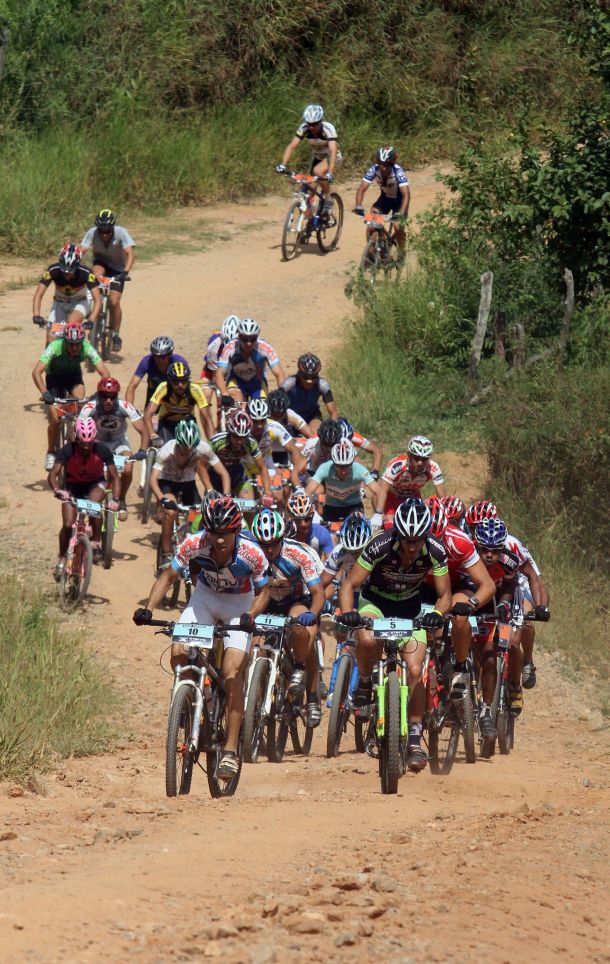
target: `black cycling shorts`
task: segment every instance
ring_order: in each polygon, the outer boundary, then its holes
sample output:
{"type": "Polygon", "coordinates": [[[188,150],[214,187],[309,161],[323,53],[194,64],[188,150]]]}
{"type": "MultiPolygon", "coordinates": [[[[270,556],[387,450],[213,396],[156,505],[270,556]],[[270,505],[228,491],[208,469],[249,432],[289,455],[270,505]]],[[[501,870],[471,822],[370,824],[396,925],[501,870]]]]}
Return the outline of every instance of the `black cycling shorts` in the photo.
{"type": "Polygon", "coordinates": [[[92,482],[66,483],[66,489],[74,499],[89,499],[89,494],[93,488],[98,487],[105,488],[106,483],[104,477],[92,482]]]}
{"type": "Polygon", "coordinates": [[[163,494],[170,493],[174,495],[178,501],[185,505],[199,505],[201,501],[201,497],[197,489],[195,481],[186,481],[180,482],[169,480],[159,479],[158,484],[163,494]]]}
{"type": "Polygon", "coordinates": [[[322,517],[325,522],[331,522],[342,521],[348,517],[353,512],[364,512],[363,502],[358,502],[360,503],[341,506],[330,506],[324,503],[322,517]]]}
{"type": "MultiPolygon", "coordinates": [[[[113,277],[119,274],[123,269],[118,270],[107,263],[99,259],[99,257],[94,257],[93,263],[93,267],[101,267],[106,277],[113,277]]],[[[111,290],[118,290],[122,292],[124,289],[124,281],[114,281],[111,286],[111,290]]]]}
{"type": "Polygon", "coordinates": [[[388,599],[376,593],[369,589],[365,593],[361,591],[357,610],[362,611],[368,602],[369,603],[380,610],[385,618],[396,618],[413,619],[420,614],[422,600],[419,592],[405,600],[400,600],[388,599]]]}
{"type": "Polygon", "coordinates": [[[71,397],[74,393],[74,389],[81,385],[84,385],[82,373],[79,368],[79,371],[60,374],[46,374],[45,378],[45,382],[47,390],[53,393],[54,396],[60,398],[71,397]]]}
{"type": "Polygon", "coordinates": [[[309,609],[311,602],[311,596],[296,598],[298,599],[290,598],[283,600],[277,600],[269,599],[265,611],[268,615],[273,615],[288,616],[291,608],[295,605],[299,604],[304,606],[309,609]]]}
{"type": "Polygon", "coordinates": [[[373,210],[385,215],[392,213],[398,213],[401,207],[402,201],[402,195],[399,195],[396,199],[389,198],[383,194],[380,195],[373,205],[373,210]]]}

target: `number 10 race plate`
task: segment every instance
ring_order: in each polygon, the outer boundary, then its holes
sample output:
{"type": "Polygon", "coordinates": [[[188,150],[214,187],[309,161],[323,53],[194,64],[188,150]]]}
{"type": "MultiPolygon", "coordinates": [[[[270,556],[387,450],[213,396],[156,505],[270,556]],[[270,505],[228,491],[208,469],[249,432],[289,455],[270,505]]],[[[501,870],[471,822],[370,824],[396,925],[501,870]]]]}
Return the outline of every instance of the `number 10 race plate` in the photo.
{"type": "Polygon", "coordinates": [[[214,644],[214,629],[212,626],[195,623],[177,623],[174,628],[172,635],[172,642],[190,645],[205,649],[211,649],[214,644]]]}

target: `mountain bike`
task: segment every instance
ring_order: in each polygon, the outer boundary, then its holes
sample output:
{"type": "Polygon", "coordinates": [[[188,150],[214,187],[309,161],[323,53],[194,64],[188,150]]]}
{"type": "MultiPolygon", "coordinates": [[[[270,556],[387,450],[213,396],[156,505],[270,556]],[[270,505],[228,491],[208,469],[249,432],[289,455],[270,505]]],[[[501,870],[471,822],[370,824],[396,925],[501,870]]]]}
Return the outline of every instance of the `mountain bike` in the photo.
{"type": "MultiPolygon", "coordinates": [[[[173,521],[169,554],[174,557],[179,545],[190,534],[190,526],[200,511],[200,505],[188,505],[176,504],[177,513],[173,521]]],[[[189,602],[192,590],[192,581],[189,569],[185,568],[172,583],[161,604],[174,609],[178,603],[181,583],[184,582],[186,604],[189,602]]],[[[159,574],[161,570],[161,562],[163,554],[161,547],[161,534],[157,546],[155,574],[159,574]]]]}
{"type": "Polygon", "coordinates": [[[113,331],[110,327],[108,303],[108,295],[110,290],[120,290],[120,283],[131,280],[129,276],[123,274],[112,277],[102,276],[97,277],[102,301],[102,308],[91,333],[91,344],[104,361],[108,361],[112,350],[113,331]]]}
{"type": "Polygon", "coordinates": [[[327,196],[320,190],[316,188],[316,184],[328,178],[319,176],[294,172],[284,172],[284,176],[290,177],[293,184],[301,186],[293,194],[293,198],[284,222],[281,245],[284,261],[292,260],[309,241],[315,232],[318,246],[323,253],[327,253],[336,248],[342,231],[344,207],[339,193],[332,192],[327,196]],[[324,206],[327,199],[333,202],[333,211],[325,211],[324,206]]]}
{"type": "Polygon", "coordinates": [[[78,499],[70,498],[69,500],[77,509],[76,519],[72,526],[68,548],[58,581],[59,602],[62,609],[68,611],[75,609],[84,599],[87,593],[93,569],[93,551],[91,541],[92,532],[90,521],[91,517],[100,517],[102,513],[101,506],[96,502],[86,499],[78,499]]]}
{"type": "MultiPolygon", "coordinates": [[[[113,542],[115,533],[118,529],[118,512],[115,512],[108,507],[109,496],[111,495],[111,490],[107,488],[104,503],[101,537],[103,564],[105,569],[111,568],[112,562],[113,542]]],[[[133,463],[141,460],[135,457],[128,458],[119,454],[115,454],[113,460],[119,474],[121,475],[126,464],[133,463]]]]}
{"type": "Polygon", "coordinates": [[[360,263],[360,270],[365,278],[373,284],[382,270],[386,278],[397,277],[404,263],[404,254],[401,250],[394,235],[394,215],[386,215],[375,213],[364,215],[364,223],[367,229],[367,239],[360,263]]]}
{"type": "Polygon", "coordinates": [[[144,477],[142,483],[142,513],[141,520],[143,524],[147,523],[149,519],[153,493],[150,484],[150,479],[156,458],[157,452],[159,446],[151,444],[147,449],[144,464],[144,477]]]}
{"type": "MultiPolygon", "coordinates": [[[[338,640],[336,646],[336,654],[331,673],[327,706],[330,710],[328,726],[326,755],[330,758],[338,755],[343,734],[347,732],[347,727],[353,712],[353,694],[358,684],[359,676],[353,648],[355,644],[355,640],[338,640]]],[[[354,722],[356,737],[356,749],[360,752],[364,751],[363,730],[363,721],[356,716],[354,722]]]]}
{"type": "Polygon", "coordinates": [[[237,754],[239,762],[238,772],[229,779],[220,778],[217,773],[226,738],[227,718],[226,695],[221,676],[224,638],[231,632],[239,631],[238,627],[218,623],[214,626],[195,623],[183,623],[154,619],[145,625],[161,627],[159,632],[171,638],[172,644],[181,644],[188,659],[187,664],[175,666],[167,729],[166,758],[166,796],[188,795],[191,787],[194,768],[197,764],[206,773],[210,795],[214,798],[233,796],[240,779],[243,755],[242,736],[240,732],[237,754]],[[201,754],[205,754],[205,768],[199,763],[201,754]]]}
{"type": "Polygon", "coordinates": [[[307,726],[305,694],[292,695],[287,692],[294,661],[285,640],[286,630],[295,622],[291,617],[267,615],[256,616],[256,634],[263,637],[263,643],[257,647],[249,673],[244,721],[244,758],[246,762],[256,763],[265,738],[266,755],[270,762],[280,763],[284,756],[287,740],[289,733],[295,755],[309,755],[313,737],[313,728],[307,726]]]}

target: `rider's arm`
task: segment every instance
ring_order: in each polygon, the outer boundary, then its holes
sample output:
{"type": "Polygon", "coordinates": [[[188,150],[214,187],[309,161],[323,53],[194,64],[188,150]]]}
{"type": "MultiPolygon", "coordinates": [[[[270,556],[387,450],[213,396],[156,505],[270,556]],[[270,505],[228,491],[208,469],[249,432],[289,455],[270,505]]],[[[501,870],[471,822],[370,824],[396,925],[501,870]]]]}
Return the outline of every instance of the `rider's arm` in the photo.
{"type": "Polygon", "coordinates": [[[355,203],[355,207],[362,207],[365,193],[369,187],[371,182],[363,179],[360,183],[357,190],[356,194],[355,203]]]}
{"type": "Polygon", "coordinates": [[[255,618],[266,610],[269,600],[269,585],[267,583],[257,589],[255,586],[255,594],[254,599],[249,611],[250,615],[255,618]]]}
{"type": "Polygon", "coordinates": [[[339,604],[342,613],[351,612],[354,608],[354,593],[359,591],[364,584],[371,571],[365,568],[358,561],[347,576],[342,582],[339,588],[339,604]]]}
{"type": "Polygon", "coordinates": [[[373,480],[368,483],[365,479],[365,484],[372,494],[373,500],[373,506],[377,505],[380,499],[380,491],[379,482],[373,480]]]}
{"type": "Polygon", "coordinates": [[[330,400],[325,403],[328,413],[330,419],[336,420],[339,416],[339,414],[336,402],[334,400],[330,400]]]}
{"type": "Polygon", "coordinates": [[[104,361],[100,359],[99,363],[95,364],[95,369],[101,376],[106,377],[110,375],[109,369],[104,361]]]}
{"type": "Polygon", "coordinates": [[[326,599],[324,587],[321,581],[318,582],[308,587],[311,597],[311,602],[309,606],[309,610],[317,615],[320,613],[325,603],[326,599]]]}
{"type": "Polygon", "coordinates": [[[150,443],[150,435],[145,422],[142,417],[131,421],[132,426],[140,436],[140,449],[147,449],[150,443]]]}
{"type": "Polygon", "coordinates": [[[135,403],[135,394],[136,390],[142,379],[134,374],[132,377],[125,394],[125,399],[129,404],[134,405],[135,403]]]}
{"type": "Polygon", "coordinates": [[[271,369],[277,383],[279,388],[286,377],[280,362],[271,369]]]}
{"type": "Polygon", "coordinates": [[[434,484],[435,492],[439,499],[445,497],[446,493],[444,482],[435,482],[434,484]]]}
{"type": "Polygon", "coordinates": [[[208,471],[203,458],[200,458],[197,464],[196,469],[196,473],[201,480],[204,486],[205,492],[210,491],[213,487],[209,476],[208,471]]]}
{"type": "Polygon", "coordinates": [[[113,461],[106,464],[107,473],[111,483],[113,500],[118,501],[121,493],[121,477],[113,461]]]}
{"type": "Polygon", "coordinates": [[[478,602],[477,609],[481,608],[494,597],[496,589],[495,584],[488,571],[481,559],[478,559],[474,564],[467,569],[469,579],[471,579],[475,586],[475,595],[478,602]]]}
{"type": "Polygon", "coordinates": [[[38,317],[41,313],[41,305],[43,296],[47,289],[48,285],[41,282],[36,286],[33,298],[33,315],[38,317]]]}
{"type": "Polygon", "coordinates": [[[377,495],[373,506],[375,513],[384,514],[387,497],[390,487],[389,483],[385,479],[381,478],[377,484],[377,495]]]}
{"type": "MultiPolygon", "coordinates": [[[[231,478],[227,470],[220,459],[216,457],[216,461],[209,460],[208,465],[211,465],[221,480],[222,488],[223,495],[231,495],[231,478]]],[[[214,488],[213,487],[210,483],[210,488],[214,488]]]]}
{"type": "Polygon", "coordinates": [[[46,370],[46,364],[39,360],[32,371],[32,377],[35,384],[42,395],[46,390],[46,384],[43,376],[46,370]]]}
{"type": "Polygon", "coordinates": [[[548,605],[548,594],[545,589],[539,576],[529,560],[521,566],[521,570],[528,580],[535,606],[543,606],[548,605]]]}
{"type": "Polygon", "coordinates": [[[55,463],[49,472],[47,478],[48,483],[53,492],[58,491],[60,487],[59,482],[59,477],[64,465],[63,461],[58,461],[56,456],[55,463]]]}
{"type": "Polygon", "coordinates": [[[323,482],[317,480],[313,476],[306,485],[305,490],[306,495],[311,496],[315,495],[323,486],[323,482]]]}
{"type": "Polygon", "coordinates": [[[153,584],[145,608],[153,612],[158,607],[165,596],[170,586],[178,576],[178,572],[170,565],[162,571],[153,584]]]}
{"type": "Polygon", "coordinates": [[[199,417],[204,436],[207,440],[213,435],[215,430],[211,418],[209,406],[207,405],[198,409],[199,417]]]}
{"type": "Polygon", "coordinates": [[[401,196],[401,205],[399,213],[407,217],[408,215],[410,203],[410,188],[408,184],[404,185],[401,185],[399,189],[401,196]]]}
{"type": "Polygon", "coordinates": [[[267,497],[272,495],[271,486],[271,482],[268,470],[263,457],[260,453],[259,455],[254,457],[254,461],[256,462],[257,469],[260,474],[263,486],[264,493],[267,497]]]}
{"type": "Polygon", "coordinates": [[[143,417],[146,427],[151,437],[155,436],[152,420],[153,416],[157,413],[160,407],[160,403],[156,403],[151,400],[146,407],[143,417]]]}
{"type": "Polygon", "coordinates": [[[125,259],[124,272],[129,273],[132,268],[135,261],[136,255],[136,250],[134,245],[130,245],[123,248],[126,257],[125,259]]]}
{"type": "Polygon", "coordinates": [[[284,151],[282,158],[282,163],[286,166],[295,149],[299,146],[301,142],[301,138],[295,136],[287,146],[284,151]]]}
{"type": "Polygon", "coordinates": [[[329,152],[328,161],[329,173],[334,174],[336,166],[338,150],[338,144],[336,140],[330,140],[328,143],[329,152]]]}
{"type": "Polygon", "coordinates": [[[91,294],[93,302],[93,306],[91,311],[90,320],[91,322],[95,322],[101,312],[102,306],[102,298],[100,292],[99,284],[89,286],[89,290],[91,294]]]}
{"type": "Polygon", "coordinates": [[[372,440],[366,438],[361,446],[360,451],[365,451],[369,453],[373,456],[373,470],[379,473],[381,467],[382,457],[382,452],[380,447],[372,440]]]}
{"type": "Polygon", "coordinates": [[[150,478],[150,487],[152,492],[160,502],[164,497],[158,483],[161,473],[161,468],[153,468],[150,478]]]}
{"type": "Polygon", "coordinates": [[[435,573],[433,576],[437,595],[437,600],[434,608],[443,615],[448,612],[451,607],[452,598],[450,577],[446,571],[445,573],[440,575],[435,573]]]}

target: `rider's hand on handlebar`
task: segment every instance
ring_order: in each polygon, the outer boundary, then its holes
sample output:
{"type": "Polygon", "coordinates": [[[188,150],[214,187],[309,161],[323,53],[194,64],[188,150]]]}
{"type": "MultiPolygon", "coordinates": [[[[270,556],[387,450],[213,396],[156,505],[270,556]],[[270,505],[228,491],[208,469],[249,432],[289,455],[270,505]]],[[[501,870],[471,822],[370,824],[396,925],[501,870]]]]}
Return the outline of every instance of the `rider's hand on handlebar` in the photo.
{"type": "Polygon", "coordinates": [[[156,448],[161,448],[163,444],[162,439],[158,436],[156,435],[151,437],[150,442],[150,446],[156,448]]]}
{"type": "Polygon", "coordinates": [[[236,400],[233,396],[229,395],[221,395],[221,407],[225,409],[230,409],[237,406],[236,400]]]}
{"type": "Polygon", "coordinates": [[[254,632],[256,626],[254,617],[249,613],[241,613],[239,620],[239,626],[241,630],[250,633],[254,632]]]}
{"type": "Polygon", "coordinates": [[[151,610],[144,608],[139,608],[134,612],[133,619],[134,623],[138,626],[144,625],[150,623],[153,615],[151,610]]]}
{"type": "Polygon", "coordinates": [[[329,171],[325,176],[328,183],[333,183],[335,178],[333,173],[329,171]]]}
{"type": "Polygon", "coordinates": [[[383,514],[378,512],[374,512],[370,518],[370,524],[373,529],[380,529],[383,525],[383,514]]]}
{"type": "Polygon", "coordinates": [[[119,509],[119,502],[113,499],[108,501],[107,506],[108,509],[113,512],[117,512],[119,509]]]}
{"type": "Polygon", "coordinates": [[[307,627],[311,627],[315,625],[317,621],[317,617],[314,613],[309,611],[304,612],[299,614],[296,618],[296,623],[302,626],[307,627]]]}
{"type": "Polygon", "coordinates": [[[508,622],[510,618],[511,614],[511,604],[507,601],[499,602],[496,608],[496,614],[498,618],[501,622],[508,622]]]}
{"type": "Polygon", "coordinates": [[[442,628],[444,624],[444,618],[440,613],[433,611],[424,615],[420,621],[421,627],[425,629],[434,630],[442,628]]]}
{"type": "Polygon", "coordinates": [[[282,163],[280,163],[275,166],[275,171],[280,174],[284,173],[286,169],[285,165],[282,163]]]}
{"type": "Polygon", "coordinates": [[[133,456],[133,459],[140,461],[145,459],[147,454],[146,450],[142,448],[141,448],[135,452],[133,456]]]}
{"type": "Polygon", "coordinates": [[[365,210],[363,206],[357,206],[353,208],[353,213],[359,216],[363,217],[365,213],[365,210]]]}
{"type": "Polygon", "coordinates": [[[33,323],[36,325],[41,326],[41,327],[46,325],[46,321],[44,317],[39,315],[34,315],[32,319],[33,323]]]}
{"type": "Polygon", "coordinates": [[[54,490],[54,497],[62,501],[67,501],[70,497],[70,493],[66,490],[60,489],[54,490]]]}
{"type": "Polygon", "coordinates": [[[163,508],[171,510],[175,510],[177,507],[177,503],[173,500],[165,497],[160,500],[160,504],[163,508]]]}
{"type": "Polygon", "coordinates": [[[272,495],[264,494],[261,499],[261,505],[266,508],[271,508],[274,504],[274,499],[272,495]]]}
{"type": "Polygon", "coordinates": [[[536,620],[546,622],[550,620],[550,612],[547,606],[536,606],[534,609],[536,620]]]}
{"type": "Polygon", "coordinates": [[[41,397],[45,404],[50,405],[54,404],[55,400],[55,397],[52,391],[44,390],[41,397]]]}
{"type": "Polygon", "coordinates": [[[473,612],[473,607],[470,603],[466,602],[456,602],[453,607],[451,611],[452,615],[459,616],[470,616],[473,612]]]}
{"type": "Polygon", "coordinates": [[[362,616],[356,611],[349,612],[338,615],[336,621],[349,628],[356,628],[362,625],[362,616]]]}

